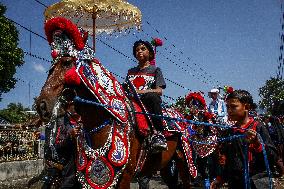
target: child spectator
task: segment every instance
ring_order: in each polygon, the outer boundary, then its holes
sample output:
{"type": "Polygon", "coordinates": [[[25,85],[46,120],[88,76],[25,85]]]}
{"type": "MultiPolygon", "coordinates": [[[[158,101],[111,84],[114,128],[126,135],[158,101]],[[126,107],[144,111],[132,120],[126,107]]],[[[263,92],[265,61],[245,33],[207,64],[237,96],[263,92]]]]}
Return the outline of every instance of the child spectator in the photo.
{"type": "Polygon", "coordinates": [[[276,162],[277,158],[276,149],[272,142],[266,127],[260,122],[256,121],[251,117],[248,114],[253,104],[253,99],[249,92],[242,90],[237,90],[227,95],[226,102],[228,112],[229,120],[236,121],[235,125],[231,129],[227,131],[226,136],[230,136],[243,134],[245,138],[234,139],[224,144],[221,150],[222,163],[224,166],[224,172],[222,177],[218,177],[215,181],[211,183],[211,189],[213,189],[224,182],[228,182],[228,189],[237,189],[252,188],[256,188],[256,187],[251,177],[257,174],[262,173],[267,170],[266,169],[261,142],[259,139],[258,134],[262,138],[270,165],[276,162]],[[245,179],[247,175],[249,175],[249,179],[245,179]],[[247,169],[249,172],[245,174],[247,169]]]}

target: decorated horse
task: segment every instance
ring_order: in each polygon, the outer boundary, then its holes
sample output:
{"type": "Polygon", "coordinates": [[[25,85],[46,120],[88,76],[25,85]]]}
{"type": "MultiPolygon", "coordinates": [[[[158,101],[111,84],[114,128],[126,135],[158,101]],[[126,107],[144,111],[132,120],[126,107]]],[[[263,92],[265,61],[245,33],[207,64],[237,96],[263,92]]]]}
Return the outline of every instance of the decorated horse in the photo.
{"type": "MultiPolygon", "coordinates": [[[[202,180],[198,180],[196,183],[203,185],[205,184],[209,185],[209,181],[208,177],[214,176],[214,170],[212,170],[211,162],[214,157],[214,153],[217,147],[217,129],[213,127],[206,127],[204,123],[215,123],[215,118],[214,114],[209,113],[206,108],[206,103],[202,93],[200,92],[191,92],[186,95],[184,103],[182,103],[182,106],[176,106],[179,110],[191,124],[186,125],[188,132],[180,137],[187,143],[192,143],[185,152],[190,152],[191,156],[194,154],[193,157],[197,163],[197,164],[193,166],[197,166],[199,175],[201,176],[196,179],[206,179],[206,183],[197,183],[202,180]]],[[[179,157],[174,156],[172,160],[168,165],[168,166],[160,171],[162,177],[170,189],[179,188],[185,183],[178,184],[178,177],[183,177],[183,170],[179,168],[185,164],[181,161],[179,157]]],[[[149,188],[149,178],[145,177],[142,181],[143,185],[141,188],[145,189],[149,188]]],[[[173,129],[177,129],[177,127],[168,127],[173,129]]],[[[178,150],[181,148],[177,148],[177,152],[178,150]]],[[[182,117],[180,116],[174,116],[177,117],[182,117]]],[[[163,122],[166,124],[166,121],[163,122]]]]}
{"type": "MultiPolygon", "coordinates": [[[[210,179],[213,179],[216,175],[216,166],[215,162],[217,161],[216,151],[217,147],[217,142],[218,132],[217,128],[204,125],[198,125],[190,124],[189,127],[191,134],[190,139],[192,143],[192,147],[195,153],[195,160],[197,163],[198,170],[200,174],[201,179],[205,181],[203,184],[209,186],[210,179]]],[[[202,92],[190,92],[185,98],[185,103],[190,113],[185,115],[186,119],[205,123],[215,123],[216,119],[215,115],[207,111],[207,106],[204,98],[202,92]]]]}
{"type": "MultiPolygon", "coordinates": [[[[197,172],[192,160],[191,148],[186,135],[186,126],[177,120],[184,117],[173,109],[164,109],[164,116],[172,118],[165,122],[166,127],[173,127],[166,132],[168,150],[153,155],[149,146],[151,138],[150,116],[148,116],[138,99],[135,99],[135,89],[132,97],[127,96],[123,87],[116,79],[94,56],[94,52],[87,44],[87,33],[65,18],[57,17],[47,21],[45,25],[45,31],[52,50],[53,62],[46,81],[37,100],[37,110],[41,118],[45,122],[48,129],[45,162],[49,162],[48,166],[60,168],[65,167],[60,158],[60,153],[55,146],[61,127],[67,125],[81,129],[81,133],[76,138],[76,176],[83,188],[121,188],[125,189],[130,188],[130,183],[136,175],[150,175],[154,172],[165,167],[177,151],[178,142],[181,147],[178,156],[180,160],[188,165],[179,167],[185,175],[196,176],[197,172]]],[[[184,181],[186,188],[189,188],[188,177],[184,176],[184,181]]]]}

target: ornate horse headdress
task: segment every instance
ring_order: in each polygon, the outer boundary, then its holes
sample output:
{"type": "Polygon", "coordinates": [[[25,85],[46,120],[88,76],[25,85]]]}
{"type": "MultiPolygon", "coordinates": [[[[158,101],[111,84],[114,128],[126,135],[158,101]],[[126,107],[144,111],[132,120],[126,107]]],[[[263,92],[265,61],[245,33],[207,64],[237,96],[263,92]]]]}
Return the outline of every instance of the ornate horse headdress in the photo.
{"type": "Polygon", "coordinates": [[[204,110],[206,107],[206,103],[204,98],[202,94],[200,93],[202,92],[193,92],[191,93],[190,93],[186,96],[185,101],[187,106],[192,105],[199,107],[202,107],[204,110]]]}
{"type": "Polygon", "coordinates": [[[85,46],[87,41],[88,35],[83,29],[79,28],[69,20],[65,18],[61,17],[56,17],[49,20],[45,23],[45,27],[44,27],[47,38],[48,41],[51,46],[52,51],[51,54],[54,60],[65,55],[74,56],[72,57],[77,57],[79,51],[83,50],[85,46]]]}

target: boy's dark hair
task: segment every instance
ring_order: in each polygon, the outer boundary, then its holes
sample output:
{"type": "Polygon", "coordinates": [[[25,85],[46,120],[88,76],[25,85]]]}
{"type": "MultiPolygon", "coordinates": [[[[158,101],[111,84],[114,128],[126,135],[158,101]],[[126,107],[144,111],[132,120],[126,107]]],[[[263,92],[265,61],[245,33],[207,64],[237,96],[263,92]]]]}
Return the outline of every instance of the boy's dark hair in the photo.
{"type": "Polygon", "coordinates": [[[250,109],[256,109],[256,105],[257,106],[253,101],[253,99],[251,95],[248,91],[244,90],[236,90],[231,93],[230,92],[226,98],[226,100],[233,99],[237,99],[242,103],[246,103],[250,105],[250,109]]]}
{"type": "Polygon", "coordinates": [[[152,61],[154,58],[154,50],[150,42],[146,41],[144,41],[140,39],[141,40],[136,41],[133,46],[133,54],[136,59],[136,48],[140,45],[142,44],[146,46],[146,47],[149,51],[149,61],[152,61]]]}

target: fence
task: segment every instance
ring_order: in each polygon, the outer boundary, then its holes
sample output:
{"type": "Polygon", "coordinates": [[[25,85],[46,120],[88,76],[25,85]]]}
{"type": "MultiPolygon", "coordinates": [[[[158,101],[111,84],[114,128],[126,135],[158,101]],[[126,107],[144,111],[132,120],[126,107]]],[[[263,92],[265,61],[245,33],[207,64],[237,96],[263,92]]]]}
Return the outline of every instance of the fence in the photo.
{"type": "Polygon", "coordinates": [[[27,160],[36,159],[40,158],[41,154],[41,149],[42,143],[40,139],[39,138],[38,132],[31,130],[14,129],[8,128],[3,128],[5,129],[0,129],[0,162],[14,161],[27,160]]]}

